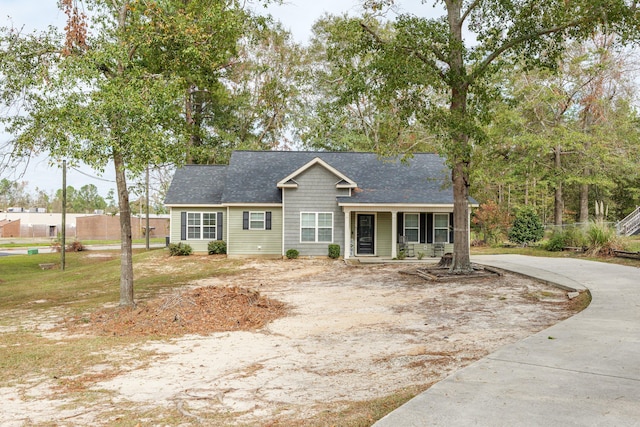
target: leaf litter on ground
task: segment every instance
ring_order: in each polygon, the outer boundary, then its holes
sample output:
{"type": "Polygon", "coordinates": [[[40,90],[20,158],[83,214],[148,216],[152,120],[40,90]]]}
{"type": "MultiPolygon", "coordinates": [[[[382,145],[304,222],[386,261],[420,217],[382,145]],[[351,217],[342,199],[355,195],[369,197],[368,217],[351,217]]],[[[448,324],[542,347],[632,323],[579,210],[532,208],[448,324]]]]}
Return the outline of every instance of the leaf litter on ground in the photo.
{"type": "Polygon", "coordinates": [[[216,332],[247,330],[255,330],[286,314],[287,308],[284,303],[262,296],[255,290],[234,286],[227,287],[207,286],[193,289],[178,291],[142,302],[131,308],[125,307],[101,308],[88,315],[74,317],[65,322],[65,327],[72,331],[115,336],[179,336],[189,334],[198,334],[205,335],[216,332]]]}

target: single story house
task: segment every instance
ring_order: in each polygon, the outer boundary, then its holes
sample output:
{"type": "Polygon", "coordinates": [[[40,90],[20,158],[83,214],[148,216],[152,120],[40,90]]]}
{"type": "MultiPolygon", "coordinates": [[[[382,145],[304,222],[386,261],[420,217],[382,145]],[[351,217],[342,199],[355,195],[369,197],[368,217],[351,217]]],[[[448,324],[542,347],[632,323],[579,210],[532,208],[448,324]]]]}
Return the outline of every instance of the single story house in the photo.
{"type": "Polygon", "coordinates": [[[450,180],[451,172],[441,157],[434,154],[415,154],[411,159],[382,158],[373,153],[269,151],[234,151],[228,165],[187,165],[176,171],[164,202],[170,209],[170,243],[188,243],[197,252],[206,252],[208,243],[213,240],[225,240],[229,256],[264,256],[283,257],[289,249],[297,249],[301,256],[328,256],[328,244],[338,244],[343,258],[374,256],[394,259],[405,247],[435,257],[436,251],[447,252],[453,251],[453,193],[450,180]]]}

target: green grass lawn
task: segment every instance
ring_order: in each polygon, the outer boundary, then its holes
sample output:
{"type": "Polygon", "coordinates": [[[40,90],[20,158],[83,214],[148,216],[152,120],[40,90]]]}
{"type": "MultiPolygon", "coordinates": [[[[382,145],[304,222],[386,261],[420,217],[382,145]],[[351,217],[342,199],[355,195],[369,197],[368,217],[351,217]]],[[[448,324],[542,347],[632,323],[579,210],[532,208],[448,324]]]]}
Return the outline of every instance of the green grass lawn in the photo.
{"type": "MultiPolygon", "coordinates": [[[[4,239],[4,242],[0,242],[0,248],[16,248],[47,247],[51,246],[55,239],[26,239],[17,238],[13,239],[4,239]]],[[[84,245],[111,245],[120,244],[120,240],[83,240],[80,242],[84,245]]],[[[154,238],[150,238],[150,244],[165,244],[165,237],[156,237],[154,238]]],[[[145,244],[147,240],[143,238],[141,239],[133,239],[133,244],[145,244]]],[[[68,238],[67,243],[73,242],[76,239],[68,238]]]]}
{"type": "MultiPolygon", "coordinates": [[[[28,308],[44,309],[63,306],[74,311],[96,308],[106,302],[119,302],[120,251],[85,251],[66,253],[66,268],[63,272],[60,268],[60,254],[14,255],[0,258],[0,310],[28,308]],[[42,270],[39,264],[54,263],[56,268],[48,270],[42,270]],[[34,306],[34,301],[40,302],[34,306]]],[[[170,257],[165,249],[147,251],[134,249],[134,270],[136,298],[144,298],[155,295],[161,290],[179,286],[194,280],[215,275],[232,273],[240,263],[208,256],[170,257]]]]}

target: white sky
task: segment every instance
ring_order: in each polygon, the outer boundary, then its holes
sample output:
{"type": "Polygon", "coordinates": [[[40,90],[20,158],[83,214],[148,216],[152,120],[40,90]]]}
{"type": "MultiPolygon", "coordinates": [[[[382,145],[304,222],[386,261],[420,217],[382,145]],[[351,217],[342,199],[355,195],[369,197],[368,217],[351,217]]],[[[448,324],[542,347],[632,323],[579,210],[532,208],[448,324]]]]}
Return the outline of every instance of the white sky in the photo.
{"type": "MultiPolygon", "coordinates": [[[[284,4],[271,6],[266,10],[283,23],[284,28],[291,31],[296,41],[303,43],[309,40],[312,24],[325,13],[338,14],[344,13],[357,14],[362,10],[360,0],[285,0],[284,4]]],[[[0,26],[24,27],[26,31],[45,28],[50,25],[64,26],[65,14],[58,10],[56,0],[0,0],[0,26]]],[[[13,181],[28,181],[28,188],[31,193],[37,188],[50,193],[62,187],[62,167],[50,167],[47,158],[39,157],[30,160],[28,166],[12,170],[0,170],[0,179],[6,178],[13,181]]],[[[79,168],[83,173],[68,168],[67,184],[78,189],[87,184],[95,184],[103,198],[111,188],[115,189],[114,173],[110,165],[103,175],[82,164],[79,168]]],[[[422,5],[421,0],[409,0],[404,2],[405,7],[416,13],[425,12],[424,8],[431,9],[430,5],[422,5]]],[[[8,136],[0,132],[0,145],[8,136]]]]}

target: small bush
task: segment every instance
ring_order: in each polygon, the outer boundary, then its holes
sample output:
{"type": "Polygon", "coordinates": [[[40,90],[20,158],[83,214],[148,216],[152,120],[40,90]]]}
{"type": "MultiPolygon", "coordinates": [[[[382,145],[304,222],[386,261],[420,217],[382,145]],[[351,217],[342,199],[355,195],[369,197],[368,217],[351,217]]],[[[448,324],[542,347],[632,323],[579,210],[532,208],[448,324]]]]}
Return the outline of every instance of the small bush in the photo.
{"type": "Polygon", "coordinates": [[[218,254],[226,254],[227,249],[226,246],[226,242],[221,240],[216,240],[208,243],[208,253],[209,255],[218,254]]]}
{"type": "Polygon", "coordinates": [[[406,254],[404,250],[400,250],[397,255],[397,259],[400,260],[404,260],[406,258],[406,254]]]}
{"type": "Polygon", "coordinates": [[[519,211],[509,232],[509,240],[515,243],[519,243],[523,246],[541,240],[544,235],[544,228],[541,220],[532,207],[525,207],[519,211]]]}
{"type": "Polygon", "coordinates": [[[482,235],[480,241],[492,246],[497,245],[507,233],[511,220],[508,212],[494,201],[490,200],[480,205],[474,212],[471,222],[471,226],[473,230],[482,235]]]}
{"type": "Polygon", "coordinates": [[[422,260],[424,258],[425,254],[426,253],[422,251],[418,251],[417,254],[417,258],[418,260],[422,260]]]}
{"type": "Polygon", "coordinates": [[[550,238],[544,246],[544,249],[548,251],[562,251],[565,246],[564,233],[558,232],[554,232],[550,238]]]}
{"type": "MultiPolygon", "coordinates": [[[[65,251],[68,252],[77,252],[85,250],[85,248],[82,244],[81,242],[76,240],[70,243],[65,246],[65,251]]],[[[51,246],[50,246],[53,251],[60,253],[61,251],[61,242],[58,238],[52,242],[51,246]]]]}
{"type": "Polygon", "coordinates": [[[85,249],[81,242],[76,240],[70,243],[66,246],[66,251],[71,252],[77,252],[82,251],[85,249]]]}
{"type": "Polygon", "coordinates": [[[575,227],[570,227],[563,231],[564,242],[565,247],[576,247],[581,248],[587,246],[587,241],[583,227],[575,227]]]}
{"type": "Polygon", "coordinates": [[[290,249],[286,251],[286,257],[289,259],[297,259],[299,255],[299,251],[295,249],[290,249]]]}
{"type": "Polygon", "coordinates": [[[340,257],[340,246],[336,244],[330,244],[328,247],[328,254],[329,258],[336,259],[340,257]]]}
{"type": "Polygon", "coordinates": [[[172,242],[169,246],[169,251],[171,256],[187,256],[191,254],[192,252],[192,247],[188,244],[184,244],[180,243],[176,244],[172,242]]]}

